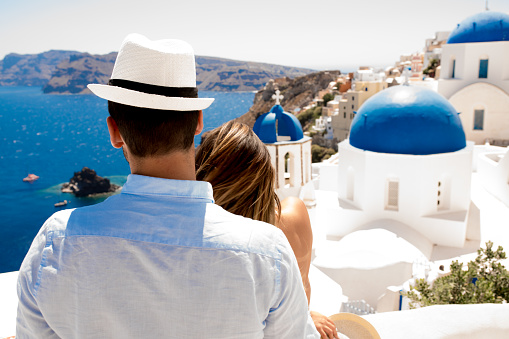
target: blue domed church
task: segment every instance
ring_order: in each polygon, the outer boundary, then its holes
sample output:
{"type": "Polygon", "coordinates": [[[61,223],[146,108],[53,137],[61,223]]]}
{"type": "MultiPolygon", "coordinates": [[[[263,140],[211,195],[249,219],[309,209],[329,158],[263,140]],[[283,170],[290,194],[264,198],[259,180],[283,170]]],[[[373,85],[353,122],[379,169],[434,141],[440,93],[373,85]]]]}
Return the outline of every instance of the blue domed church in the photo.
{"type": "Polygon", "coordinates": [[[276,186],[278,196],[283,199],[289,196],[297,196],[304,200],[308,205],[314,203],[314,191],[311,179],[311,138],[304,135],[300,121],[292,114],[284,111],[283,107],[280,104],[280,100],[283,98],[278,89],[272,98],[276,100],[276,104],[272,107],[270,111],[258,117],[253,127],[253,131],[267,147],[271,156],[272,164],[276,171],[276,186]]]}
{"type": "Polygon", "coordinates": [[[435,244],[462,248],[466,240],[476,236],[467,234],[468,224],[474,219],[470,214],[470,184],[473,143],[467,142],[458,112],[443,96],[427,88],[416,86],[401,85],[392,87],[376,94],[365,102],[352,121],[349,138],[338,145],[338,156],[337,189],[339,205],[336,218],[337,225],[329,227],[328,235],[341,237],[357,230],[381,227],[388,229],[412,243],[426,255],[430,254],[435,244]]]}
{"type": "Polygon", "coordinates": [[[438,85],[438,92],[448,99],[459,113],[462,121],[467,140],[473,141],[477,144],[483,144],[487,143],[504,146],[509,145],[509,14],[497,12],[486,11],[469,17],[458,24],[451,33],[446,44],[442,46],[442,55],[440,77],[438,85]]]}

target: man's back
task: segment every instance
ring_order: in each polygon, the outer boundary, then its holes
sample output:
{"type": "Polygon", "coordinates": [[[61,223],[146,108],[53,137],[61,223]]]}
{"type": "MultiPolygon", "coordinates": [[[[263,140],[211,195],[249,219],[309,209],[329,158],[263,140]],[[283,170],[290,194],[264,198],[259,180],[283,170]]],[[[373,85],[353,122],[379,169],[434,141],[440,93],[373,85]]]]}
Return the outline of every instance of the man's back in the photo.
{"type": "Polygon", "coordinates": [[[306,301],[294,257],[284,235],[276,227],[230,214],[212,203],[212,192],[209,183],[162,179],[131,175],[121,194],[110,198],[103,203],[90,207],[59,212],[47,221],[36,238],[20,270],[18,323],[17,338],[29,337],[35,333],[42,336],[77,337],[140,337],[189,338],[193,337],[222,338],[300,337],[306,332],[311,336],[316,334],[306,312],[306,301]]]}

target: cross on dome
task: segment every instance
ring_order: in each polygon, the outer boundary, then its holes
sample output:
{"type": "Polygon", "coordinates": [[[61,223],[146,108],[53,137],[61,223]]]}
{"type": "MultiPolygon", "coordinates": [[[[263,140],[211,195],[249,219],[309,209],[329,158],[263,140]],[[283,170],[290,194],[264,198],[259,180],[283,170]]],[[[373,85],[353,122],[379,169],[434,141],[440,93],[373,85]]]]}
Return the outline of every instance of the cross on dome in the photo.
{"type": "Polygon", "coordinates": [[[284,97],[285,96],[281,95],[279,89],[278,89],[274,92],[276,93],[272,95],[272,99],[275,99],[276,101],[276,105],[280,105],[280,99],[281,101],[284,97]]]}

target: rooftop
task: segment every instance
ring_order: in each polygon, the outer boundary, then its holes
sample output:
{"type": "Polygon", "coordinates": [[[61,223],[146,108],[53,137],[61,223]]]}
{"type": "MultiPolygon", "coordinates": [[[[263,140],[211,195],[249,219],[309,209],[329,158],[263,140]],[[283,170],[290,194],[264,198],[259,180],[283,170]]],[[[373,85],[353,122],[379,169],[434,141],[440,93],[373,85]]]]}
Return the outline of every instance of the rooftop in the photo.
{"type": "Polygon", "coordinates": [[[418,86],[394,86],[376,94],[366,101],[357,112],[350,129],[350,142],[352,146],[365,150],[382,153],[425,155],[452,152],[462,149],[466,146],[465,135],[458,114],[454,108],[444,97],[432,90],[418,86]]]}
{"type": "Polygon", "coordinates": [[[504,41],[509,41],[509,15],[499,12],[486,11],[474,15],[467,18],[457,25],[450,35],[447,41],[448,44],[485,42],[504,41]]]}

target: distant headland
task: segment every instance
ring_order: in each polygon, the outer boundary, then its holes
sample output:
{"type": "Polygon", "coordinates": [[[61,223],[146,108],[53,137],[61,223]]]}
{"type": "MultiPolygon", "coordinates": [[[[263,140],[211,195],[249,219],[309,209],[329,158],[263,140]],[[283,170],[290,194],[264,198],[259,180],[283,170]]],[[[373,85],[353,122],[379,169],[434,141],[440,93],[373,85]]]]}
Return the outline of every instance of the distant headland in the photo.
{"type": "MultiPolygon", "coordinates": [[[[0,86],[42,86],[44,93],[59,94],[89,94],[86,84],[95,83],[105,84],[109,80],[117,54],[116,52],[103,55],[94,55],[72,51],[51,50],[40,54],[28,54],[24,55],[12,53],[7,55],[0,62],[0,86]]],[[[293,67],[204,56],[196,56],[197,83],[198,89],[210,91],[257,91],[263,88],[270,79],[285,77],[294,78],[314,72],[310,69],[293,67]]]]}

